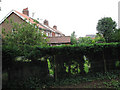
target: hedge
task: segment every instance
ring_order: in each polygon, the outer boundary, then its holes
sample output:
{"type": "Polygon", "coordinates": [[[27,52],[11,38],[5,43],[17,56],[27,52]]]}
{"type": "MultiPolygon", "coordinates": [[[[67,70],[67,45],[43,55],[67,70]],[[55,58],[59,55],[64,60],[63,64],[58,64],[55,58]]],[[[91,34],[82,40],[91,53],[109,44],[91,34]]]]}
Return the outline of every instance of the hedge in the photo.
{"type": "MultiPolygon", "coordinates": [[[[84,70],[84,62],[85,64],[84,55],[88,59],[91,65],[89,73],[102,72],[104,72],[112,70],[119,69],[120,67],[116,67],[115,65],[116,61],[120,61],[120,43],[99,43],[97,44],[90,44],[72,45],[53,46],[43,47],[34,47],[32,50],[30,47],[31,52],[28,53],[24,55],[27,59],[30,59],[32,63],[36,62],[37,61],[47,61],[47,59],[49,59],[53,69],[54,69],[54,76],[55,80],[59,78],[62,78],[70,76],[68,75],[77,74],[84,75],[86,74],[84,70]]],[[[9,60],[9,62],[11,58],[13,61],[15,57],[23,55],[23,53],[19,52],[20,51],[16,49],[4,48],[3,46],[3,55],[4,61],[9,60]],[[19,53],[16,53],[17,52],[19,53]]],[[[7,62],[5,62],[3,63],[7,65],[7,62]]],[[[43,67],[45,64],[44,62],[44,64],[43,67]]]]}

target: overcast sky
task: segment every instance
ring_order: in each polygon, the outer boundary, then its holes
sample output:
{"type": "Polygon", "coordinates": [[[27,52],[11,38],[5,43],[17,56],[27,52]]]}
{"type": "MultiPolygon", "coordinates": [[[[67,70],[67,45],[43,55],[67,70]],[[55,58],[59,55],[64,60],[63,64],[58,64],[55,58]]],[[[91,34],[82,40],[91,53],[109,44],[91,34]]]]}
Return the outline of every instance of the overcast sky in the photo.
{"type": "Polygon", "coordinates": [[[35,19],[39,18],[41,21],[45,19],[49,20],[49,24],[52,28],[54,26],[52,25],[57,25],[58,30],[59,30],[65,34],[65,35],[70,36],[74,30],[77,36],[77,37],[84,36],[87,34],[94,34],[98,31],[96,31],[96,27],[98,20],[104,17],[110,17],[118,23],[118,1],[120,0],[1,0],[0,5],[1,9],[0,14],[0,20],[4,18],[12,9],[16,10],[20,12],[25,8],[28,7],[29,11],[30,17],[32,17],[32,13],[35,13],[34,16],[35,19]]]}

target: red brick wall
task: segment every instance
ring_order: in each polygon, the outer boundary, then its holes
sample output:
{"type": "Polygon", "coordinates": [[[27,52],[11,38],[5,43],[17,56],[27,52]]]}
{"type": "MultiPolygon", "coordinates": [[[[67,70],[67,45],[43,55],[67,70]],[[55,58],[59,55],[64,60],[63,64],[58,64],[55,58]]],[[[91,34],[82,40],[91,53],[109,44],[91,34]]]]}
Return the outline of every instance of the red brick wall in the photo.
{"type": "Polygon", "coordinates": [[[5,20],[1,25],[2,25],[2,28],[4,28],[6,32],[10,31],[11,33],[12,29],[12,25],[10,21],[11,21],[11,18],[13,22],[16,22],[21,24],[22,23],[26,21],[24,21],[18,16],[14,13],[13,13],[7,18],[8,22],[8,24],[5,20]]]}
{"type": "Polygon", "coordinates": [[[55,33],[53,31],[52,33],[52,37],[55,37],[55,33]]]}

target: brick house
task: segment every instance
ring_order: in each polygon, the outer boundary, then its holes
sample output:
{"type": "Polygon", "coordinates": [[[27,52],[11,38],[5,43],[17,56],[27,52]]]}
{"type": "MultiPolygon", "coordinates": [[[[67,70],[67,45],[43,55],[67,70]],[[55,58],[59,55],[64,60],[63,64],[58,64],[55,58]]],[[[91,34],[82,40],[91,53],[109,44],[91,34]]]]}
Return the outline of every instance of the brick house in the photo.
{"type": "MultiPolygon", "coordinates": [[[[48,20],[44,20],[43,23],[40,23],[40,22],[36,25],[40,28],[38,29],[42,29],[45,30],[41,33],[47,34],[45,35],[49,37],[47,38],[50,39],[48,43],[48,44],[53,45],[67,44],[65,45],[70,44],[70,36],[66,36],[61,32],[58,30],[57,31],[57,26],[55,25],[52,27],[49,26],[49,24],[48,20]],[[53,42],[54,40],[54,44],[53,42]],[[59,40],[61,41],[58,41],[59,40]]],[[[11,32],[13,31],[12,28],[12,24],[10,23],[6,24],[5,20],[8,19],[6,20],[11,21],[11,19],[15,22],[19,23],[20,24],[24,22],[31,22],[29,23],[33,24],[35,23],[33,18],[29,17],[29,12],[28,8],[24,8],[26,9],[23,9],[22,13],[19,12],[15,10],[11,10],[0,22],[0,29],[1,31],[3,27],[7,33],[9,31],[11,30],[11,32]]]]}

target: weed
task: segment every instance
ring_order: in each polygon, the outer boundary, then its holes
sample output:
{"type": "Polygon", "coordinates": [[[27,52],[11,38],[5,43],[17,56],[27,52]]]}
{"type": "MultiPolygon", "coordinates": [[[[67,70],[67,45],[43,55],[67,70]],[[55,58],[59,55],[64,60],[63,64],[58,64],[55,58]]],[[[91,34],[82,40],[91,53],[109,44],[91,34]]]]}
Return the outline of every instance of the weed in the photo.
{"type": "Polygon", "coordinates": [[[119,88],[120,88],[120,82],[117,80],[112,80],[109,82],[103,82],[104,85],[106,85],[106,87],[119,88]]]}

